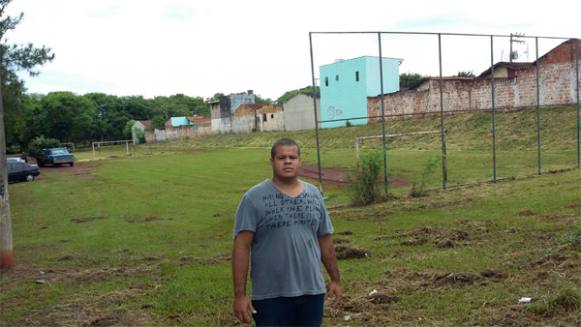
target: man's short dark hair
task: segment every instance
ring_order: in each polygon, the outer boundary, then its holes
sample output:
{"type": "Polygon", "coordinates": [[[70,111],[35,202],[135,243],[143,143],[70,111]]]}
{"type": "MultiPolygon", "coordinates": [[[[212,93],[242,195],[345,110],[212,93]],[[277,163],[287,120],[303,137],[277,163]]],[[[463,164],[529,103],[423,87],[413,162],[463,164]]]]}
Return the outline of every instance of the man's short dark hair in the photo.
{"type": "Polygon", "coordinates": [[[298,155],[300,158],[300,147],[297,142],[289,138],[282,138],[278,140],[272,145],[271,152],[271,159],[275,159],[274,158],[276,154],[276,147],[281,146],[296,146],[298,151],[298,155]]]}

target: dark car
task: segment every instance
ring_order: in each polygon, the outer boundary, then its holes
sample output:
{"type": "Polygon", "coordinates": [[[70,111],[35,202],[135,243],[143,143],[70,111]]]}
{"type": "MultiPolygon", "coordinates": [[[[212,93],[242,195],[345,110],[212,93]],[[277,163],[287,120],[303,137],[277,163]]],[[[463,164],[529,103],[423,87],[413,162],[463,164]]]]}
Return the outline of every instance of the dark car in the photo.
{"type": "Polygon", "coordinates": [[[39,169],[37,165],[32,165],[22,161],[12,160],[7,160],[8,182],[23,181],[33,181],[40,173],[39,169]]]}
{"type": "Polygon", "coordinates": [[[42,167],[48,164],[53,165],[69,164],[70,166],[74,166],[75,159],[73,155],[69,153],[68,149],[63,147],[58,147],[60,148],[56,148],[42,149],[36,157],[37,162],[40,167],[42,167]]]}

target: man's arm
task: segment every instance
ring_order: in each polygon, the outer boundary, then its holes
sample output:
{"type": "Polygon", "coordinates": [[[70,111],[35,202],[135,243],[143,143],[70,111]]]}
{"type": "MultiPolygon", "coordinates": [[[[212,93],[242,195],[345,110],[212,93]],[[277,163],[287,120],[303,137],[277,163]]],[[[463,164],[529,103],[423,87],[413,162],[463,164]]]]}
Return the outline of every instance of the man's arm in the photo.
{"type": "Polygon", "coordinates": [[[337,264],[337,262],[331,234],[327,234],[318,236],[318,239],[321,252],[322,261],[327,271],[331,280],[327,288],[327,293],[334,296],[334,306],[340,303],[342,296],[342,290],[340,280],[340,276],[337,264]]]}
{"type": "Polygon", "coordinates": [[[242,231],[235,237],[232,258],[232,266],[235,298],[233,307],[234,315],[243,323],[250,323],[252,322],[250,311],[253,315],[256,311],[252,306],[250,298],[246,294],[246,284],[249,267],[250,250],[254,235],[254,233],[249,231],[242,231]]]}

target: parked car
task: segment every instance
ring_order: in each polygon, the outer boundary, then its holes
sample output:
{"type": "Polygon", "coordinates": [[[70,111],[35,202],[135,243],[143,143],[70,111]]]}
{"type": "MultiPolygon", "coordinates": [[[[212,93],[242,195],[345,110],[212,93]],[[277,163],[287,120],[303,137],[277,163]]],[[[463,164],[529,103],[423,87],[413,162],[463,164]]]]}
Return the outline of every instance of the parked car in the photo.
{"type": "Polygon", "coordinates": [[[68,149],[63,147],[55,148],[42,149],[36,157],[37,163],[40,167],[42,167],[48,164],[53,165],[69,164],[71,167],[74,166],[75,157],[70,153],[69,153],[68,149]]]}
{"type": "Polygon", "coordinates": [[[25,162],[25,160],[19,157],[7,157],[7,162],[25,162]]]}
{"type": "Polygon", "coordinates": [[[7,160],[8,182],[23,181],[33,181],[40,173],[39,167],[36,165],[29,164],[25,162],[21,161],[13,160],[7,160]]]}

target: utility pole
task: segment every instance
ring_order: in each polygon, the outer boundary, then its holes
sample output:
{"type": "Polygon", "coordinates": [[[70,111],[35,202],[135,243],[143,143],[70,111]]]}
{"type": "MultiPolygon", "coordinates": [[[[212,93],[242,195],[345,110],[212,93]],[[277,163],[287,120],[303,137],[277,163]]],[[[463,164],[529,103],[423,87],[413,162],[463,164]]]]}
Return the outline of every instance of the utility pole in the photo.
{"type": "Polygon", "coordinates": [[[8,270],[15,266],[15,261],[12,244],[12,230],[10,208],[9,201],[7,172],[6,161],[6,145],[4,121],[4,111],[2,91],[2,71],[0,68],[0,271],[8,270]]]}
{"type": "Polygon", "coordinates": [[[525,43],[525,41],[518,38],[522,38],[525,34],[519,33],[511,33],[510,36],[510,43],[509,60],[512,64],[513,60],[518,58],[518,55],[516,55],[516,52],[513,52],[513,43],[525,43]]]}

